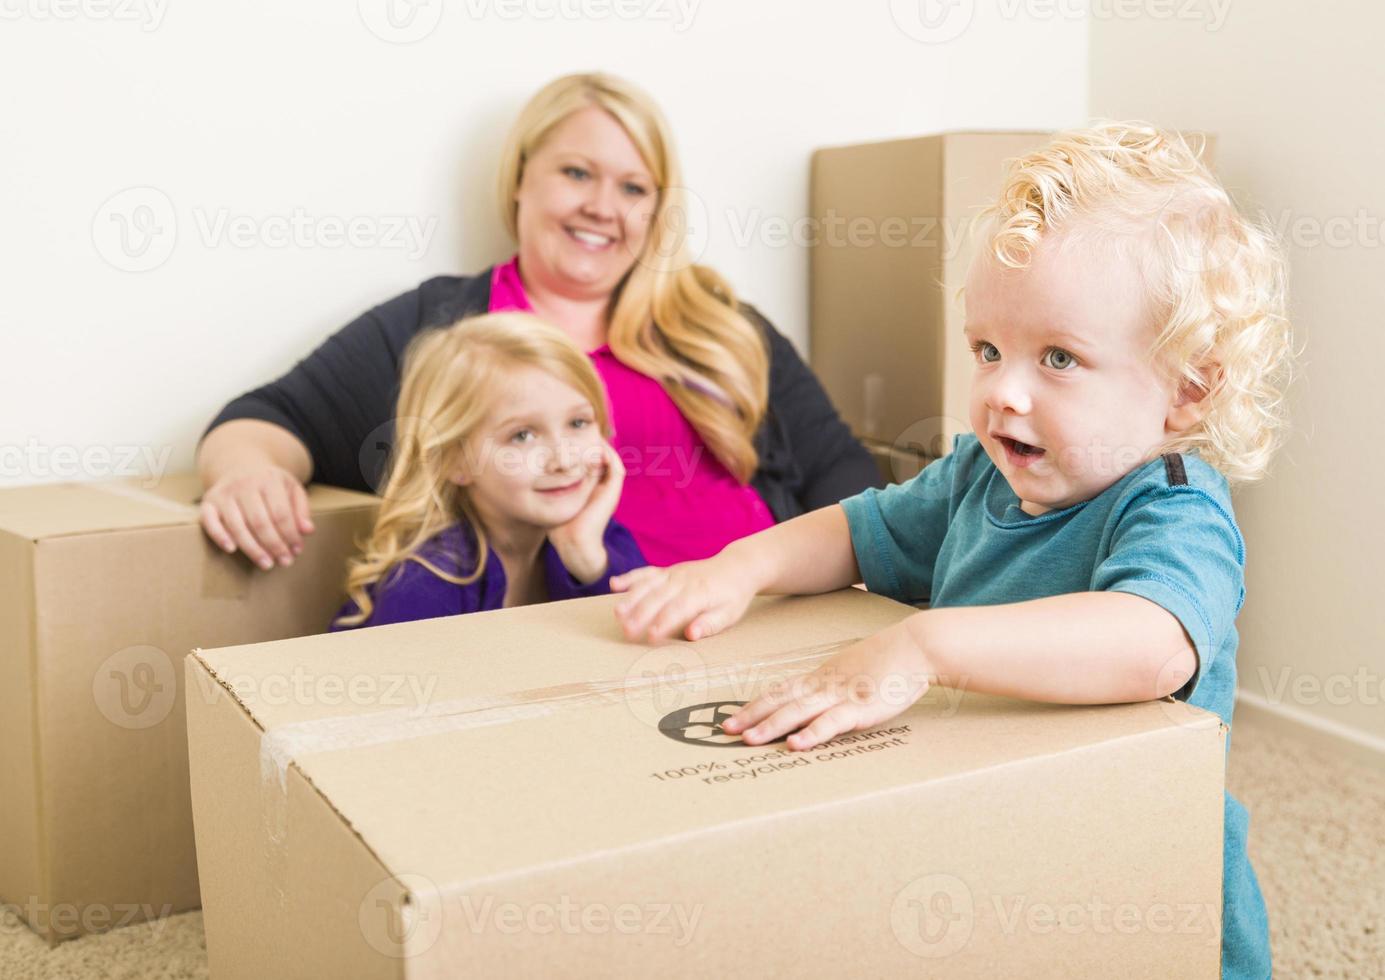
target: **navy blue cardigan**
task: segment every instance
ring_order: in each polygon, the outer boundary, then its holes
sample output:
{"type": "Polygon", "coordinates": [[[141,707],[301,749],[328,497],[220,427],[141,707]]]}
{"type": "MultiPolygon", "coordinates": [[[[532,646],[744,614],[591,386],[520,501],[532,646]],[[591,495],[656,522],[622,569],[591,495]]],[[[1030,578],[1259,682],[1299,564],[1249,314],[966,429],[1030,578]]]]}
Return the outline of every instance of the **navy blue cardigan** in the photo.
{"type": "MultiPolygon", "coordinates": [[[[373,309],[338,331],[278,380],[248,392],[226,404],[205,431],[232,419],[249,418],[272,422],[291,432],[307,447],[312,459],[313,481],[369,492],[378,489],[393,436],[392,421],[400,386],[400,363],[406,345],[419,331],[489,310],[491,273],[489,269],[475,277],[437,277],[373,309]]],[[[760,461],[751,482],[778,522],[836,502],[870,487],[883,485],[871,456],[843,423],[820,384],[789,341],[750,305],[741,309],[763,332],[770,359],[768,412],[753,441],[760,461]]]]}

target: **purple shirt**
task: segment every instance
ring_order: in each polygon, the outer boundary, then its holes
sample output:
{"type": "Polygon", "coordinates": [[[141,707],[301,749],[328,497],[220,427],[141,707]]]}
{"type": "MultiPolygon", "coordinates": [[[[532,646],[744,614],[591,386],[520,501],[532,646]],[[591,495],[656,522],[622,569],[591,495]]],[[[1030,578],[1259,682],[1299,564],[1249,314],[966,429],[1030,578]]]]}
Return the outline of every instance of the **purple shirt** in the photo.
{"type": "MultiPolygon", "coordinates": [[[[333,620],[328,632],[503,608],[507,583],[504,569],[493,548],[489,548],[483,575],[465,586],[445,581],[416,561],[407,560],[389,570],[382,580],[367,588],[375,605],[368,619],[354,627],[336,626],[335,619],[358,612],[359,606],[349,599],[333,620]]],[[[607,574],[584,586],[566,569],[553,545],[545,539],[539,554],[550,601],[606,594],[610,592],[610,578],[647,564],[632,535],[613,519],[607,526],[603,539],[608,559],[607,574]]],[[[460,522],[431,537],[419,550],[420,555],[440,568],[460,576],[469,575],[475,568],[476,540],[469,526],[460,522]]]]}
{"type": "MultiPolygon", "coordinates": [[[[771,510],[753,486],[740,484],[711,451],[659,382],[622,363],[606,344],[587,352],[604,384],[611,408],[612,442],[627,470],[615,517],[629,529],[652,564],[663,565],[713,556],[729,543],[775,524],[771,510]]],[[[516,257],[492,270],[490,312],[533,309],[524,291],[516,257]]]]}

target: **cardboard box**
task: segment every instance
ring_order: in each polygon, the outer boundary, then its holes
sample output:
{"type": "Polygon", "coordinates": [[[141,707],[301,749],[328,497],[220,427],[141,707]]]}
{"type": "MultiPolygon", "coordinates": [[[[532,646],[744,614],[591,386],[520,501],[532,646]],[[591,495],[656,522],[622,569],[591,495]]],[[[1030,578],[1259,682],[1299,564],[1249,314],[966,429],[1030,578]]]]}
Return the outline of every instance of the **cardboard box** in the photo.
{"type": "Polygon", "coordinates": [[[997,193],[1007,161],[1042,146],[1052,134],[1037,132],[959,132],[816,150],[812,156],[811,213],[821,231],[810,253],[810,349],[812,366],[847,423],[858,436],[883,442],[920,445],[922,454],[936,458],[949,451],[954,434],[969,431],[967,403],[972,359],[962,336],[963,318],[956,296],[974,253],[971,220],[997,193]]]}
{"type": "Polygon", "coordinates": [[[188,780],[181,661],[194,647],[282,638],[322,631],[341,601],[346,560],[373,520],[375,497],[325,486],[309,489],[316,530],[294,566],[261,573],[239,554],[229,557],[205,539],[193,503],[201,491],[194,474],[168,477],[149,490],[138,481],[27,486],[0,490],[0,636],[0,900],[12,904],[48,942],[196,907],[199,903],[188,780]]]}
{"type": "MultiPolygon", "coordinates": [[[[968,400],[974,360],[963,336],[964,314],[958,296],[978,243],[971,231],[974,217],[996,197],[1009,161],[1045,145],[1052,133],[1034,132],[956,132],[816,150],[812,157],[810,208],[816,235],[810,254],[810,350],[812,367],[844,419],[858,437],[935,459],[950,451],[954,435],[970,431],[968,400]]],[[[1211,164],[1216,142],[1210,133],[1190,132],[1186,136],[1211,164]]]]}
{"type": "Polygon", "coordinates": [[[909,615],[910,608],[853,588],[821,597],[760,599],[737,628],[699,642],[646,647],[621,641],[607,596],[198,653],[186,661],[193,797],[210,967],[215,978],[433,978],[465,976],[1028,976],[1215,977],[1219,966],[1224,732],[1216,716],[1170,701],[1095,707],[1037,705],[935,689],[896,720],[801,754],[784,753],[782,745],[750,748],[719,730],[718,719],[767,684],[812,668],[842,646],[909,615]],[[296,697],[270,696],[297,674],[296,697]]]}

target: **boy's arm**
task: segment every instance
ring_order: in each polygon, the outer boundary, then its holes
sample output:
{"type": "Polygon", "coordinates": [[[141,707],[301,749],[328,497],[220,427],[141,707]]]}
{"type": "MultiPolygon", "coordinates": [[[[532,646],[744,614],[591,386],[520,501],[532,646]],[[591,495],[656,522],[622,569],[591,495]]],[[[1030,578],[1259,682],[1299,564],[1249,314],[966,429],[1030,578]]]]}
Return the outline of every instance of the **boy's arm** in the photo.
{"type": "Polygon", "coordinates": [[[908,602],[929,596],[933,567],[948,524],[955,475],[972,473],[984,455],[974,436],[955,439],[953,453],[929,465],[914,480],[879,491],[871,489],[730,544],[711,560],[636,571],[612,580],[613,591],[630,593],[616,608],[616,616],[630,640],[646,634],[650,643],[680,632],[691,641],[726,628],[740,619],[754,594],[811,594],[838,590],[863,580],[870,590],[908,602]]]}
{"type": "Polygon", "coordinates": [[[759,594],[812,594],[835,591],[860,581],[860,574],[844,510],[840,504],[833,504],[808,513],[728,545],[718,557],[744,567],[755,592],[759,594]]]}
{"type": "Polygon", "coordinates": [[[1197,669],[1195,649],[1178,619],[1151,600],[1120,592],[1084,592],[1003,605],[945,608],[920,612],[847,649],[810,674],[752,701],[723,724],[728,733],[742,732],[747,744],[763,744],[802,727],[788,742],[790,749],[808,749],[841,733],[880,724],[911,706],[933,682],[961,690],[1039,701],[1094,704],[1146,701],[1178,691],[1197,669]]]}
{"type": "Polygon", "coordinates": [[[1082,592],[996,606],[951,607],[926,611],[907,620],[910,638],[936,682],[957,689],[1037,701],[1076,704],[1137,702],[1163,697],[1180,689],[1198,665],[1193,645],[1178,619],[1151,600],[1121,592],[1082,592]]]}
{"type": "Polygon", "coordinates": [[[738,621],[756,593],[799,594],[832,591],[847,587],[860,578],[844,511],[833,504],[729,544],[714,558],[682,563],[668,568],[646,567],[610,579],[612,591],[629,593],[615,608],[615,615],[628,639],[646,638],[652,643],[680,633],[691,641],[719,632],[738,621]]]}

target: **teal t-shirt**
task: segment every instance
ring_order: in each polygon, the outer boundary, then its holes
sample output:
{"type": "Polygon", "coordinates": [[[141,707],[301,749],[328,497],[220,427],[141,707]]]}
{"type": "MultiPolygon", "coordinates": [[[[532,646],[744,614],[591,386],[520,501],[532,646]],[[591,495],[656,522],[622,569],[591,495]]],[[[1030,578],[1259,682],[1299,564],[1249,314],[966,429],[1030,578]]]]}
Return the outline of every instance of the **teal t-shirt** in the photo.
{"type": "Polygon", "coordinates": [[[1012,603],[1077,592],[1118,591],[1139,595],[1159,604],[1178,619],[1196,645],[1198,672],[1176,696],[1231,721],[1236,683],[1235,659],[1238,637],[1234,622],[1244,600],[1244,544],[1232,513],[1229,489],[1222,474],[1193,454],[1177,454],[1153,460],[1133,470],[1093,499],[1035,517],[1022,512],[1019,499],[973,434],[956,437],[953,452],[923,469],[913,480],[881,490],[870,489],[843,502],[860,571],[868,590],[907,602],[927,601],[934,608],[1012,603]]]}
{"type": "MultiPolygon", "coordinates": [[[[1078,592],[1119,591],[1146,597],[1176,616],[1194,642],[1199,662],[1196,674],[1175,696],[1217,714],[1230,727],[1235,694],[1238,635],[1234,622],[1244,600],[1244,542],[1235,521],[1226,478],[1195,454],[1170,454],[1139,466],[1092,499],[1035,517],[1022,512],[1017,496],[973,434],[957,436],[952,453],[924,468],[913,480],[881,490],[871,489],[842,501],[862,578],[868,590],[910,603],[927,601],[932,608],[1003,604],[1078,592]]],[[[1227,793],[1224,828],[1223,978],[1270,976],[1267,916],[1246,852],[1247,811],[1227,793]]]]}

